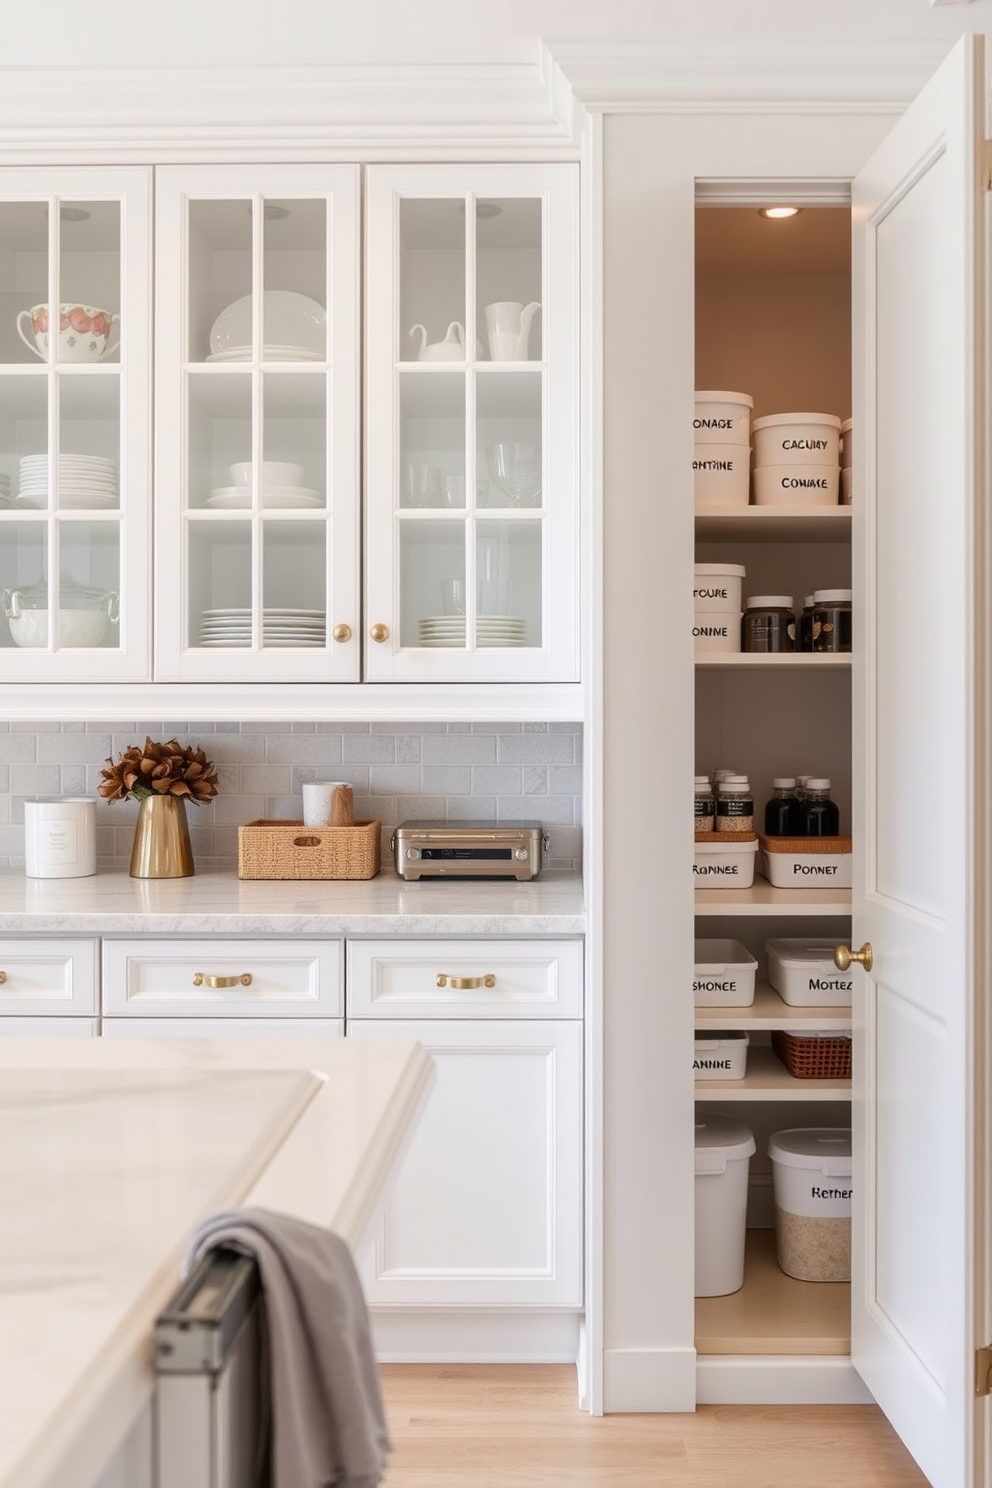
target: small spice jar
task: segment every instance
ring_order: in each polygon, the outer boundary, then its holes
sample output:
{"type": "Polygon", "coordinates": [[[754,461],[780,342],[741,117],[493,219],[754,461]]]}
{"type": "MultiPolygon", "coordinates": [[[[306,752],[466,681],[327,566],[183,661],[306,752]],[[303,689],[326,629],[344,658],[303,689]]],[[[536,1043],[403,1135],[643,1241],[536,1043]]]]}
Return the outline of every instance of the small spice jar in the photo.
{"type": "Polygon", "coordinates": [[[816,652],[852,652],[852,591],[847,588],[815,591],[812,619],[812,649],[816,652]]]}
{"type": "Polygon", "coordinates": [[[710,833],[715,830],[715,798],[712,786],[707,776],[696,776],[694,794],[694,829],[696,833],[703,832],[710,833]]]}
{"type": "Polygon", "coordinates": [[[793,651],[796,625],[791,596],[767,595],[747,598],[741,624],[741,649],[745,652],[776,653],[793,651]]]}
{"type": "Polygon", "coordinates": [[[754,834],[754,800],[747,777],[733,776],[723,781],[718,788],[715,815],[715,828],[718,833],[739,834],[754,834]]]}

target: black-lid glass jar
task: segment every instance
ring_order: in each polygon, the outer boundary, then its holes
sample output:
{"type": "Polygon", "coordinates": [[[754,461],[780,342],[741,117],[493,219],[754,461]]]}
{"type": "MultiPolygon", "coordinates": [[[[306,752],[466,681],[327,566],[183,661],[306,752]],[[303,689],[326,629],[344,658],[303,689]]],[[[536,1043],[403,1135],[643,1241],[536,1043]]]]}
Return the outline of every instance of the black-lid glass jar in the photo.
{"type": "Polygon", "coordinates": [[[741,648],[743,652],[762,653],[792,652],[794,648],[796,623],[791,596],[765,595],[746,598],[741,624],[741,648]]]}
{"type": "Polygon", "coordinates": [[[835,589],[815,591],[812,618],[812,649],[816,652],[852,652],[852,590],[835,589]]]}

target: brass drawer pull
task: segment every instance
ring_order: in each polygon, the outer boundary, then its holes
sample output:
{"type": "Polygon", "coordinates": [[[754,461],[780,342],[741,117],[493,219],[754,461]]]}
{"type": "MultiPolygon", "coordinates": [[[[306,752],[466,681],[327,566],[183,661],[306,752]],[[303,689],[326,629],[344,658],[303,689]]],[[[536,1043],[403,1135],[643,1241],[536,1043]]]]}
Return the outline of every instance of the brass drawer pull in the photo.
{"type": "Polygon", "coordinates": [[[7,977],[7,973],[0,969],[0,985],[6,983],[7,977]]]}
{"type": "Polygon", "coordinates": [[[440,972],[436,977],[436,986],[441,987],[448,986],[456,990],[466,990],[477,989],[481,987],[492,988],[496,983],[496,977],[492,974],[475,977],[454,977],[440,972]]]}
{"type": "Polygon", "coordinates": [[[253,980],[251,972],[233,976],[222,976],[208,975],[198,972],[193,975],[193,986],[205,986],[213,988],[225,988],[239,985],[247,987],[251,985],[253,980]]]}

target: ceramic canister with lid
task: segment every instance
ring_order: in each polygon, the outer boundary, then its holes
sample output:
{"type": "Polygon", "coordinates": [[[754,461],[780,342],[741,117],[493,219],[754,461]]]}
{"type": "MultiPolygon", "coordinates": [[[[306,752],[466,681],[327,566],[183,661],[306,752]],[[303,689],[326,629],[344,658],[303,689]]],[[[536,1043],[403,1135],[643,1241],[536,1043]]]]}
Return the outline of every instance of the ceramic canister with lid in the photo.
{"type": "Polygon", "coordinates": [[[715,563],[696,563],[694,569],[694,610],[710,612],[723,611],[740,615],[742,583],[745,576],[745,567],[739,564],[715,563]]]}
{"type": "Polygon", "coordinates": [[[750,417],[754,399],[746,393],[727,391],[697,391],[695,395],[693,426],[695,444],[728,444],[748,447],[750,443],[750,417]]]}
{"type": "Polygon", "coordinates": [[[54,797],[29,800],[24,802],[25,825],[25,874],[33,878],[70,878],[91,876],[96,873],[96,848],[95,799],[80,797],[54,797]]]}
{"type": "Polygon", "coordinates": [[[830,414],[797,412],[768,415],[754,421],[752,427],[756,469],[777,465],[825,465],[839,467],[840,418],[830,414]]]}

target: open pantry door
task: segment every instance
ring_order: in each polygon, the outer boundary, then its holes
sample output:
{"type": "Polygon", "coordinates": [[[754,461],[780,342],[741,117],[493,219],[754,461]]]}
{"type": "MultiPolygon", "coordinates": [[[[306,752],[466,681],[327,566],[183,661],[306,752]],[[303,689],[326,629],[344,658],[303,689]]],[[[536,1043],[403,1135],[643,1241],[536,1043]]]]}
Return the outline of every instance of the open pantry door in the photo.
{"type": "Polygon", "coordinates": [[[853,1271],[853,1362],[934,1488],[970,1488],[983,1482],[987,1406],[974,1397],[975,1348],[985,1324],[982,1206],[984,1202],[984,1008],[987,986],[988,714],[989,583],[983,378],[985,329],[984,46],[971,36],[957,46],[854,183],[855,616],[854,696],[856,869],[852,944],[873,946],[874,967],[856,975],[854,1123],[856,1206],[853,1271]]]}

